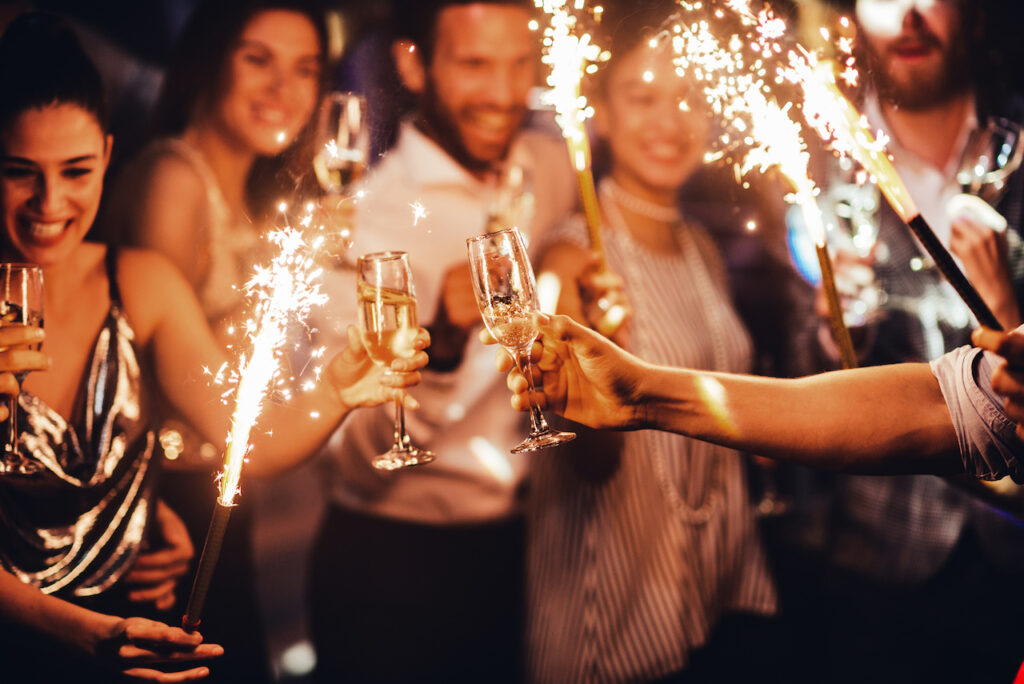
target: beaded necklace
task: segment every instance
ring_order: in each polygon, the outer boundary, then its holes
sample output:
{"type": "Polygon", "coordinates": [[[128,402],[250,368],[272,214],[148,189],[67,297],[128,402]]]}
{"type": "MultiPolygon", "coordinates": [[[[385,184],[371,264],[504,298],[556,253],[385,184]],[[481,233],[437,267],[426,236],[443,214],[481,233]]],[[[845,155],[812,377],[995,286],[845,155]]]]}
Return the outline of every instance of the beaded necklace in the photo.
{"type": "MultiPolygon", "coordinates": [[[[695,509],[688,505],[669,476],[666,456],[650,439],[648,444],[653,456],[652,461],[659,487],[669,504],[684,523],[695,525],[705,524],[718,514],[724,503],[722,458],[715,458],[712,463],[705,500],[695,509]]],[[[610,233],[616,244],[624,251],[623,268],[627,282],[637,284],[644,281],[638,265],[643,255],[631,236],[620,206],[632,207],[619,204],[613,181],[606,179],[600,185],[601,204],[608,223],[613,229],[610,233]]],[[[679,221],[678,229],[673,231],[687,269],[692,275],[700,300],[705,303],[717,301],[718,296],[710,274],[689,231],[676,209],[674,221],[679,221]]],[[[725,341],[725,321],[718,307],[708,306],[708,335],[711,341],[713,354],[712,371],[727,370],[728,362],[725,341]]],[[[637,354],[643,358],[648,350],[644,348],[642,336],[636,336],[637,354]]],[[[637,213],[653,219],[654,217],[638,211],[637,213]]]]}

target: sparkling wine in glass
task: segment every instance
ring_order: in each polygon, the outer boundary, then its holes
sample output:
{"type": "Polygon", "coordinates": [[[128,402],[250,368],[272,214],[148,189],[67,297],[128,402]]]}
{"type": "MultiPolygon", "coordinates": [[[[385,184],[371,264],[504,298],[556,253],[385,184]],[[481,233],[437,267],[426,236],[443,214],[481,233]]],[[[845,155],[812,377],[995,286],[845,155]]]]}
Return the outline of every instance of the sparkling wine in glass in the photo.
{"type": "MultiPolygon", "coordinates": [[[[394,251],[368,254],[359,258],[357,265],[357,298],[362,342],[372,360],[390,374],[390,362],[400,358],[410,358],[417,352],[414,345],[418,330],[416,299],[407,253],[394,251]]],[[[404,409],[401,398],[395,398],[395,413],[394,444],[389,451],[374,458],[372,465],[379,469],[392,470],[407,466],[427,463],[433,460],[434,454],[428,450],[414,446],[405,428],[404,409]]]]}
{"type": "MultiPolygon", "coordinates": [[[[43,279],[41,270],[37,265],[18,263],[0,263],[0,326],[22,325],[43,326],[43,279]]],[[[9,400],[9,413],[7,438],[3,449],[7,456],[12,457],[17,454],[18,431],[17,420],[18,396],[12,396],[9,400]]],[[[16,376],[20,385],[27,376],[27,372],[17,372],[16,376]]],[[[42,343],[30,346],[37,351],[42,343]]]]}
{"type": "Polygon", "coordinates": [[[496,340],[511,356],[529,383],[531,410],[531,433],[525,440],[512,449],[513,453],[527,452],[569,441],[577,437],[574,433],[555,430],[548,426],[540,410],[533,401],[534,384],[529,365],[530,349],[539,332],[537,317],[539,312],[534,276],[520,233],[514,228],[489,233],[467,240],[474,289],[484,323],[496,340]]]}
{"type": "Polygon", "coordinates": [[[965,147],[956,177],[964,193],[979,197],[992,206],[996,205],[1004,192],[1009,178],[1019,167],[1024,156],[1024,146],[1021,142],[1021,129],[1019,125],[1009,120],[1001,118],[993,118],[972,132],[965,147]]]}
{"type": "Polygon", "coordinates": [[[333,195],[347,195],[353,183],[360,179],[365,171],[369,156],[369,129],[367,123],[367,102],[362,96],[350,93],[331,92],[323,98],[319,112],[313,164],[316,177],[324,192],[333,195]]]}

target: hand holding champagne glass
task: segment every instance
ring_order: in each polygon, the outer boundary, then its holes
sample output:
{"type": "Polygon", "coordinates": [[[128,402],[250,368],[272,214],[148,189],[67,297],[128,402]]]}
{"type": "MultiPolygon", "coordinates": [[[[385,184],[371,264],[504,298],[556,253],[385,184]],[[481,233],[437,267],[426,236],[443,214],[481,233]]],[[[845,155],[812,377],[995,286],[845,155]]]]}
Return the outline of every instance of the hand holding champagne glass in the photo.
{"type": "MultiPolygon", "coordinates": [[[[416,352],[415,341],[419,331],[414,287],[407,253],[398,251],[367,254],[359,258],[357,266],[357,294],[362,342],[370,358],[389,373],[391,362],[399,358],[411,358],[416,352]]],[[[389,451],[376,457],[371,464],[378,469],[391,470],[407,466],[427,463],[433,460],[434,454],[428,450],[413,446],[405,428],[402,398],[396,395],[394,443],[389,451]]]]}
{"type": "Polygon", "coordinates": [[[531,398],[531,432],[527,439],[512,449],[513,453],[527,452],[569,441],[577,437],[574,433],[555,430],[548,426],[539,408],[532,403],[533,381],[529,368],[529,349],[539,333],[537,318],[539,311],[533,272],[521,237],[516,229],[507,229],[468,239],[467,243],[475,293],[484,323],[495,339],[511,356],[530,384],[531,398]]]}
{"type": "Polygon", "coordinates": [[[1010,176],[1019,168],[1024,156],[1024,146],[1021,141],[1021,127],[1014,122],[1001,118],[996,118],[988,121],[972,132],[964,149],[956,176],[963,193],[979,197],[990,205],[995,206],[1005,191],[1010,176]]]}
{"type": "MultiPolygon", "coordinates": [[[[43,279],[41,270],[37,265],[16,263],[0,263],[0,326],[33,326],[41,328],[43,324],[43,279]]],[[[17,454],[18,429],[17,418],[18,396],[13,394],[9,400],[9,414],[7,438],[4,447],[5,456],[11,457],[17,454]]],[[[24,381],[28,371],[15,372],[19,385],[24,381]]],[[[38,350],[42,343],[30,345],[32,350],[38,350]]]]}

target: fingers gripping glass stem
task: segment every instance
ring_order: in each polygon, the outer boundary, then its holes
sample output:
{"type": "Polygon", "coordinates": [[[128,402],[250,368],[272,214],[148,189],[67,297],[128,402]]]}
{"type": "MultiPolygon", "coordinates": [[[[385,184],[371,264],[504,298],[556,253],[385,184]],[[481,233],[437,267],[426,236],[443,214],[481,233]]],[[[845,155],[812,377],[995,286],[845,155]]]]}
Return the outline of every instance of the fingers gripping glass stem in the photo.
{"type": "MultiPolygon", "coordinates": [[[[357,293],[362,342],[370,358],[387,373],[392,361],[415,354],[415,340],[418,330],[415,293],[406,252],[380,252],[359,257],[357,293]]],[[[376,457],[372,462],[375,468],[386,470],[427,463],[433,460],[434,454],[428,450],[414,446],[405,428],[403,397],[399,392],[395,397],[394,443],[390,450],[376,457]]]]}
{"type": "Polygon", "coordinates": [[[534,383],[529,365],[529,351],[539,332],[537,324],[538,309],[535,281],[526,250],[518,231],[511,229],[493,232],[469,239],[467,244],[475,294],[484,323],[493,336],[511,356],[529,384],[530,396],[531,433],[527,439],[512,449],[513,453],[526,452],[572,440],[576,434],[551,429],[533,400],[534,383]]]}
{"type": "MultiPolygon", "coordinates": [[[[43,278],[41,269],[34,264],[2,263],[0,267],[0,326],[43,326],[43,278]]],[[[14,466],[17,462],[19,432],[18,423],[18,405],[19,395],[15,394],[8,398],[7,438],[3,446],[3,466],[8,467],[14,466]]],[[[19,372],[15,374],[20,385],[24,380],[28,372],[19,372]]],[[[32,345],[35,350],[42,345],[32,345]]]]}
{"type": "Polygon", "coordinates": [[[529,391],[528,398],[530,406],[531,434],[536,434],[550,429],[544,417],[534,398],[536,391],[535,382],[532,375],[529,359],[529,348],[525,350],[515,350],[511,352],[514,362],[519,370],[526,379],[529,391]]]}

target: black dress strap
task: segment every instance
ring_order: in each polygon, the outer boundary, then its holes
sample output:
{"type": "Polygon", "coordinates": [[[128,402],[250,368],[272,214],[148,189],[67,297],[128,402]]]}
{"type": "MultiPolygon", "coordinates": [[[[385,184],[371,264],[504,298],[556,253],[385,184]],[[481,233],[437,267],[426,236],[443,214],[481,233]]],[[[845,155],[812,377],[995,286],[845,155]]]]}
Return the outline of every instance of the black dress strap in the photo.
{"type": "Polygon", "coordinates": [[[109,295],[112,306],[116,306],[119,310],[121,307],[121,298],[117,278],[117,273],[118,249],[114,247],[108,247],[105,256],[105,262],[108,281],[109,295]]]}

